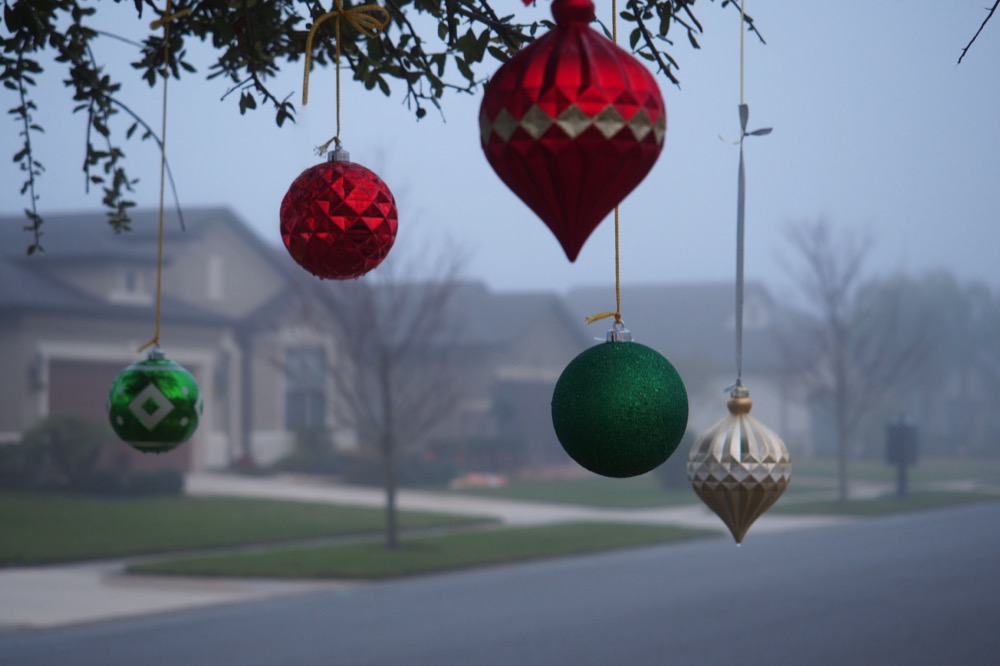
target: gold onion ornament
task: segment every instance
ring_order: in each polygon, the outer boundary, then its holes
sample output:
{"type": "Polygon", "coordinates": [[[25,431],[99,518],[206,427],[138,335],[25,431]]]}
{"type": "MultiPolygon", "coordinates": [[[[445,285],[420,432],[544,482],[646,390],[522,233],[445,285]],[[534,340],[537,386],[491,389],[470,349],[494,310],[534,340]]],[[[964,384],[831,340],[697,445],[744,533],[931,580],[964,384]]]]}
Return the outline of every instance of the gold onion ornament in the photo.
{"type": "Polygon", "coordinates": [[[732,389],[727,406],[730,414],[718,422],[695,442],[689,455],[687,465],[687,475],[695,492],[704,503],[723,520],[738,544],[742,542],[750,526],[783,495],[790,479],[791,463],[788,450],[781,438],[750,414],[752,403],[748,391],[741,383],[732,389]]]}

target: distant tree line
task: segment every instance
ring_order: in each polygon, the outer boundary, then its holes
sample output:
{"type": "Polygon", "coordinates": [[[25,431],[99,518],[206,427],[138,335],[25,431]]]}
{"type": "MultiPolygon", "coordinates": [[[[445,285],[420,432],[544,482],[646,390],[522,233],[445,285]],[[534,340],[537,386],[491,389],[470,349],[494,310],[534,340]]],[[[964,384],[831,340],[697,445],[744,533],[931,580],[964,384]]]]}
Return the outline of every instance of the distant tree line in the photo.
{"type": "Polygon", "coordinates": [[[787,379],[807,395],[818,453],[836,456],[840,473],[840,497],[847,498],[847,464],[850,458],[883,456],[886,423],[902,417],[919,427],[922,455],[995,457],[1000,451],[1000,414],[995,407],[1000,378],[1000,291],[981,283],[963,283],[948,271],[868,278],[866,270],[872,240],[847,229],[835,230],[826,220],[792,226],[787,234],[792,257],[789,268],[802,297],[801,305],[787,309],[780,335],[787,379]]]}

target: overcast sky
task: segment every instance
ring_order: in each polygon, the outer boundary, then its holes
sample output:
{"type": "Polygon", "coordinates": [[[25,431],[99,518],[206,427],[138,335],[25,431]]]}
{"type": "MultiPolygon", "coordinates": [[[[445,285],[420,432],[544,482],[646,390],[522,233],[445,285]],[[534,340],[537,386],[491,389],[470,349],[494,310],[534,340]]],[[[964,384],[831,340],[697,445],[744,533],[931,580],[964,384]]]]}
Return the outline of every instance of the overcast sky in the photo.
{"type": "MultiPolygon", "coordinates": [[[[779,293],[787,289],[782,232],[790,224],[823,216],[848,231],[869,233],[876,241],[870,266],[874,273],[952,269],[961,279],[985,281],[1000,288],[1000,16],[989,24],[960,66],[955,60],[986,14],[984,0],[793,2],[749,0],[747,6],[768,43],[746,40],[746,92],[751,128],[773,126],[773,135],[748,140],[747,278],[764,280],[779,293]]],[[[496,177],[483,157],[478,138],[478,97],[451,95],[444,100],[444,120],[433,111],[419,123],[402,104],[401,89],[388,99],[344,77],[342,136],[353,160],[377,171],[397,195],[401,221],[395,252],[451,240],[468,249],[467,275],[499,289],[565,290],[575,285],[613,285],[613,220],[607,219],[589,239],[576,262],[571,264],[548,229],[496,177]]],[[[665,149],[651,174],[622,205],[622,277],[625,294],[630,283],[733,280],[734,270],[737,148],[726,141],[738,138],[739,17],[716,2],[696,6],[707,31],[695,52],[680,33],[674,54],[680,63],[681,89],[660,78],[669,114],[665,149]]],[[[192,76],[170,84],[168,153],[183,206],[222,205],[230,207],[268,242],[279,244],[278,209],[290,182],[318,159],[311,149],[334,134],[333,69],[313,73],[309,106],[299,109],[299,123],[279,130],[267,109],[240,118],[234,100],[219,101],[226,83],[192,76]]],[[[73,116],[63,71],[52,70],[36,94],[45,133],[35,144],[47,171],[40,183],[40,212],[100,208],[100,192],[84,195],[82,165],[84,147],[83,116],[73,116]]],[[[120,63],[112,71],[126,82],[121,98],[159,128],[159,88],[151,90],[126,63],[134,59],[128,48],[109,41],[97,56],[120,63]]],[[[18,213],[28,202],[17,194],[23,177],[9,159],[19,147],[18,126],[10,116],[0,136],[0,213],[18,213]]],[[[152,143],[132,141],[126,146],[129,170],[142,179],[134,198],[143,206],[157,205],[159,156],[152,143]]],[[[148,16],[138,22],[132,3],[104,4],[108,29],[140,40],[148,31],[148,16]]],[[[278,96],[301,90],[301,69],[296,65],[271,85],[278,96]]],[[[207,72],[207,52],[191,45],[192,62],[207,72]]],[[[549,17],[548,1],[520,12],[549,17]]],[[[610,19],[610,2],[597,2],[599,17],[610,19]]],[[[5,110],[17,102],[6,89],[0,95],[5,110]]]]}

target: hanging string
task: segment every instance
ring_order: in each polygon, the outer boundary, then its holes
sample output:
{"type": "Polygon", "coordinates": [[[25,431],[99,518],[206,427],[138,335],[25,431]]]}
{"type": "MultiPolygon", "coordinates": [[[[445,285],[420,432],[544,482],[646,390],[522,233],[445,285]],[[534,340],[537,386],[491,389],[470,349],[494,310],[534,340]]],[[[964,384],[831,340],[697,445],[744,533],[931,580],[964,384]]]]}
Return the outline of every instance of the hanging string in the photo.
{"type": "Polygon", "coordinates": [[[309,79],[312,61],[312,46],[317,30],[322,23],[331,18],[335,18],[335,61],[336,83],[336,135],[315,149],[321,155],[334,142],[339,149],[340,143],[341,122],[340,112],[341,104],[340,67],[341,53],[341,17],[360,33],[369,38],[373,38],[388,26],[390,19],[390,13],[381,6],[370,4],[344,9],[341,0],[335,0],[335,8],[317,19],[310,30],[306,44],[302,105],[307,105],[308,98],[309,79]]]}
{"type": "MultiPolygon", "coordinates": [[[[586,317],[585,322],[590,324],[603,319],[614,317],[616,326],[623,324],[621,314],[621,288],[620,265],[620,231],[619,208],[616,204],[614,211],[615,264],[615,284],[616,306],[615,310],[600,313],[586,317]]],[[[617,5],[616,0],[612,0],[612,41],[617,43],[617,5]]]]}
{"type": "Polygon", "coordinates": [[[737,375],[735,385],[731,388],[742,387],[742,373],[744,302],[745,188],[744,140],[749,136],[761,136],[771,133],[772,128],[763,128],[749,132],[747,130],[749,110],[744,101],[745,13],[744,0],[740,0],[740,56],[739,65],[740,97],[739,114],[741,129],[739,144],[738,190],[737,197],[736,288],[736,311],[735,315],[736,343],[736,363],[737,375]]]}
{"type": "MultiPolygon", "coordinates": [[[[743,145],[744,136],[741,135],[739,152],[737,218],[736,267],[736,312],[735,317],[736,343],[736,366],[737,370],[736,385],[742,386],[742,350],[744,303],[744,246],[745,224],[745,171],[743,145]]],[[[746,107],[741,103],[741,111],[746,107]]],[[[741,122],[745,114],[741,113],[741,122]]],[[[745,122],[742,130],[745,132],[745,122]]]]}
{"type": "Polygon", "coordinates": [[[172,0],[167,0],[164,15],[150,24],[150,28],[154,30],[162,27],[164,31],[164,55],[161,138],[160,143],[161,151],[157,251],[155,306],[155,326],[153,338],[137,349],[140,353],[150,347],[159,346],[159,340],[161,324],[162,281],[164,231],[164,205],[167,170],[166,151],[167,127],[168,91],[170,56],[170,24],[173,20],[190,14],[193,9],[189,8],[172,13],[172,0]]]}
{"type": "Polygon", "coordinates": [[[740,0],[740,50],[739,71],[740,93],[740,106],[744,105],[744,76],[745,42],[745,13],[744,0],[740,0]]]}

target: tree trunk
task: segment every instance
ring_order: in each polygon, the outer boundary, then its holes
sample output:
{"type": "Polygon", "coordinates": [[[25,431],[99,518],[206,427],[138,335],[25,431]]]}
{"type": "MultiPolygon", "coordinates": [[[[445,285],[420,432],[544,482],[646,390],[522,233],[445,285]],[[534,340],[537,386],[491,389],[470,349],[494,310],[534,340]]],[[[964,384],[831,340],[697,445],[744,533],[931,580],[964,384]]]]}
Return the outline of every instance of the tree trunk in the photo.
{"type": "Polygon", "coordinates": [[[385,497],[385,547],[389,550],[395,550],[399,548],[398,535],[397,494],[397,484],[395,458],[395,447],[392,435],[387,433],[384,439],[382,450],[383,454],[383,470],[385,497]]]}
{"type": "Polygon", "coordinates": [[[389,354],[383,349],[381,353],[379,377],[383,408],[383,418],[381,440],[384,487],[386,499],[385,506],[385,547],[389,550],[396,550],[399,546],[398,534],[397,495],[396,442],[393,403],[393,398],[389,354]]]}
{"type": "MultiPolygon", "coordinates": [[[[848,476],[849,444],[848,402],[850,398],[847,375],[847,363],[845,349],[848,343],[845,334],[841,333],[837,348],[834,353],[834,400],[837,455],[838,483],[838,501],[845,504],[848,500],[848,476]]],[[[834,327],[834,331],[846,329],[834,327]]]]}
{"type": "Polygon", "coordinates": [[[845,504],[848,500],[848,453],[849,445],[845,430],[842,424],[838,423],[836,427],[837,431],[836,439],[837,441],[837,461],[838,483],[838,501],[845,504]]]}

